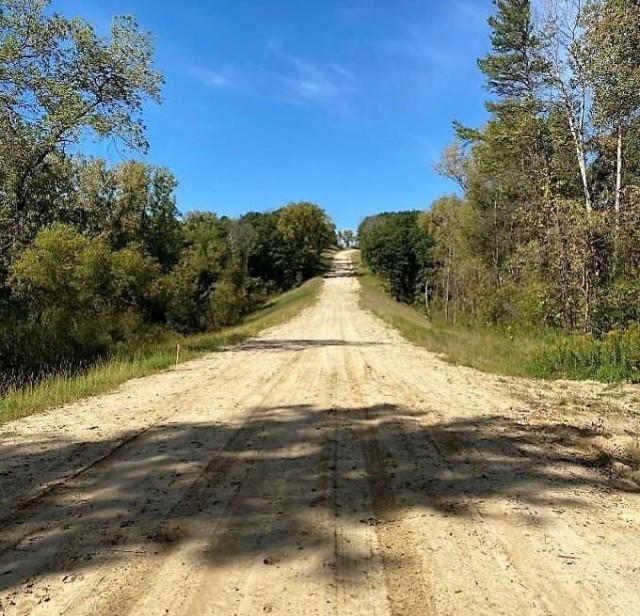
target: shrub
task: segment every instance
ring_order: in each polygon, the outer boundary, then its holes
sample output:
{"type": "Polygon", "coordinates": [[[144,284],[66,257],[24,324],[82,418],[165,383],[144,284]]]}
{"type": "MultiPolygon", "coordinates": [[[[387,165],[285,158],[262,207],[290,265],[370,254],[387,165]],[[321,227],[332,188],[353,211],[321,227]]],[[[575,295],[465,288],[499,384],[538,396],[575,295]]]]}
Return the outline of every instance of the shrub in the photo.
{"type": "Polygon", "coordinates": [[[624,330],[614,330],[599,338],[591,335],[569,335],[559,338],[545,346],[534,358],[532,364],[534,372],[543,377],[561,377],[577,379],[596,379],[611,382],[619,380],[640,381],[640,326],[635,325],[624,330]]]}

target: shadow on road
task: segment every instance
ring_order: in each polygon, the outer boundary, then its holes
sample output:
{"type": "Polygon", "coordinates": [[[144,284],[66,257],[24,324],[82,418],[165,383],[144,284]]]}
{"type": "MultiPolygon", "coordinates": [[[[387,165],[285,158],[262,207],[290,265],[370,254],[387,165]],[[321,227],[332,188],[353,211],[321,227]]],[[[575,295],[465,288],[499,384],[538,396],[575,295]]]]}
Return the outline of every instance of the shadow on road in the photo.
{"type": "Polygon", "coordinates": [[[362,275],[359,271],[352,269],[339,269],[326,272],[323,274],[323,278],[344,278],[361,277],[362,275]]]}
{"type": "Polygon", "coordinates": [[[323,347],[351,347],[355,348],[360,347],[383,346],[387,343],[375,342],[342,340],[337,339],[253,339],[238,346],[234,347],[234,351],[240,350],[247,351],[261,350],[278,351],[298,351],[323,347]]]}
{"type": "MultiPolygon", "coordinates": [[[[0,524],[0,589],[17,589],[45,572],[70,575],[102,563],[113,565],[130,552],[149,553],[174,549],[185,541],[199,540],[202,560],[217,568],[233,562],[270,558],[277,563],[297,556],[300,550],[317,550],[325,554],[328,565],[320,574],[331,574],[335,520],[345,524],[383,525],[413,507],[450,516],[469,516],[477,501],[505,497],[517,502],[521,508],[577,503],[588,508],[589,502],[580,500],[580,487],[631,491],[630,487],[616,483],[603,472],[592,472],[602,461],[562,441],[563,425],[543,431],[499,415],[423,425],[411,409],[387,405],[345,410],[301,406],[256,409],[241,427],[212,423],[188,425],[176,423],[159,426],[134,439],[88,471],[35,502],[23,506],[0,524]]],[[[19,462],[26,467],[34,462],[39,453],[25,453],[19,462]]],[[[72,456],[78,444],[60,444],[72,456]]],[[[86,446],[104,448],[104,443],[86,446]]]]}

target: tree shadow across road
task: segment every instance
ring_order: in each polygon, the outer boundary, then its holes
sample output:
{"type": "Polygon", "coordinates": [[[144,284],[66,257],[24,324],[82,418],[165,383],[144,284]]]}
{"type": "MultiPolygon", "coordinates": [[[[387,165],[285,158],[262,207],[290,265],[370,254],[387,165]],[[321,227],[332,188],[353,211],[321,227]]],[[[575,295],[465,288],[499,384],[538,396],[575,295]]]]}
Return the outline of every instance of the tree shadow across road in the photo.
{"type": "Polygon", "coordinates": [[[245,342],[234,348],[234,350],[251,351],[258,350],[281,351],[299,351],[323,347],[348,347],[352,348],[361,347],[382,346],[386,343],[363,341],[358,341],[334,339],[273,339],[259,338],[245,342]]]}
{"type": "MultiPolygon", "coordinates": [[[[173,551],[187,542],[197,541],[199,558],[213,568],[255,561],[281,563],[311,551],[321,555],[319,575],[337,575],[334,524],[379,526],[415,509],[462,517],[471,515],[478,502],[507,497],[524,508],[575,505],[589,507],[582,489],[633,490],[597,469],[599,460],[556,440],[550,443],[553,434],[496,414],[426,424],[412,409],[390,405],[344,409],[297,406],[255,409],[242,426],[208,423],[197,424],[169,423],[151,428],[75,478],[22,506],[0,523],[0,588],[5,598],[37,590],[36,578],[49,573],[71,577],[97,565],[115,567],[126,558],[173,551]]],[[[25,452],[19,463],[28,467],[41,454],[25,452]]],[[[363,556],[344,547],[339,559],[348,560],[363,556]]],[[[78,444],[63,443],[59,453],[72,455],[78,444]]],[[[104,449],[105,442],[86,446],[104,449]]],[[[545,525],[544,512],[536,522],[545,525]]]]}

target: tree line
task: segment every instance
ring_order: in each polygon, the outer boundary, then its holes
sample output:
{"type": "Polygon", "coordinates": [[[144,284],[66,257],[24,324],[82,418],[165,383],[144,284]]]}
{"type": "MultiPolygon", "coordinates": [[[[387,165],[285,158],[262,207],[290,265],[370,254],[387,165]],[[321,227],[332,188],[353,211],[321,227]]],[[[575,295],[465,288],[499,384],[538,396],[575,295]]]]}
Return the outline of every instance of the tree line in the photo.
{"type": "Polygon", "coordinates": [[[100,38],[90,24],[79,18],[67,18],[51,11],[48,0],[6,0],[0,9],[0,337],[0,387],[29,380],[55,370],[80,368],[117,351],[158,339],[169,330],[185,334],[213,330],[233,323],[274,293],[289,289],[319,272],[323,250],[336,242],[334,225],[319,205],[295,202],[268,213],[251,212],[235,220],[204,211],[179,215],[176,193],[177,181],[170,170],[131,159],[110,167],[105,160],[81,155],[78,147],[88,137],[113,139],[140,152],[147,149],[142,113],[145,101],[159,101],[163,78],[154,67],[151,37],[130,17],[115,18],[109,36],[100,38]]]}
{"type": "Polygon", "coordinates": [[[495,0],[494,14],[489,18],[491,51],[477,62],[491,96],[486,105],[489,116],[485,126],[475,128],[454,123],[455,141],[445,149],[435,170],[457,183],[461,195],[439,198],[427,212],[384,215],[363,222],[358,236],[366,263],[387,279],[397,297],[407,301],[427,301],[430,311],[448,320],[468,318],[487,323],[513,323],[602,336],[608,332],[637,328],[640,318],[640,2],[636,0],[545,0],[532,7],[530,0],[495,0]]]}

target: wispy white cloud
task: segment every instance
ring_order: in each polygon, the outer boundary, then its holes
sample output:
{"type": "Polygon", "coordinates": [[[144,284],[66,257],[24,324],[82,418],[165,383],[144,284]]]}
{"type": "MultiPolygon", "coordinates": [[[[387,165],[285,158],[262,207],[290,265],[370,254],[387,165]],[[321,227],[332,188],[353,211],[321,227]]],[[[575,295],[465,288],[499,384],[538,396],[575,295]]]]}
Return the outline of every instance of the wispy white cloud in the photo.
{"type": "Polygon", "coordinates": [[[486,0],[452,0],[442,7],[437,17],[433,15],[433,10],[414,15],[412,20],[405,17],[396,21],[387,37],[375,41],[373,45],[384,52],[404,58],[408,60],[429,65],[436,70],[449,69],[460,61],[464,61],[468,56],[470,47],[486,39],[487,21],[492,5],[486,0]]]}
{"type": "Polygon", "coordinates": [[[449,65],[455,58],[458,52],[454,51],[449,47],[444,45],[434,34],[433,26],[428,24],[412,23],[405,21],[399,21],[395,34],[377,43],[377,47],[386,52],[407,58],[411,60],[425,62],[436,66],[449,65]]]}
{"type": "Polygon", "coordinates": [[[227,89],[234,88],[240,85],[240,78],[237,72],[229,67],[225,67],[218,69],[207,68],[200,66],[190,66],[187,71],[191,76],[205,86],[216,89],[227,89]]]}
{"type": "Polygon", "coordinates": [[[349,110],[352,99],[358,92],[357,80],[354,74],[346,67],[336,62],[319,63],[308,60],[285,51],[278,40],[270,40],[265,46],[261,64],[246,65],[242,68],[231,65],[226,65],[216,68],[193,64],[186,67],[187,73],[201,84],[212,90],[235,90],[300,106],[311,105],[319,106],[330,112],[343,113],[349,110]]]}
{"type": "Polygon", "coordinates": [[[272,40],[267,43],[264,54],[265,60],[271,67],[281,88],[275,94],[282,100],[299,105],[308,104],[315,104],[320,105],[331,111],[346,111],[349,107],[350,100],[358,91],[356,78],[348,69],[336,63],[325,64],[315,63],[286,52],[278,41],[272,40]]]}

